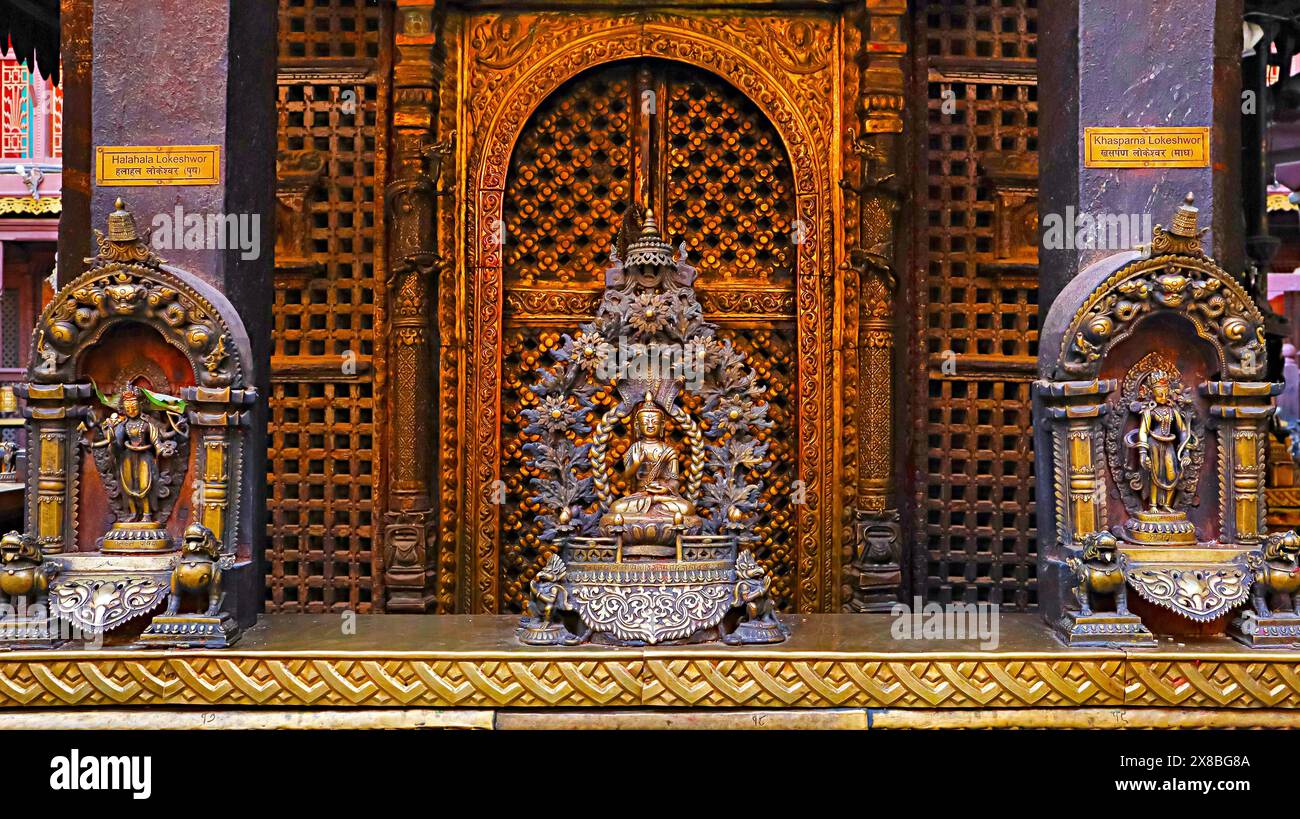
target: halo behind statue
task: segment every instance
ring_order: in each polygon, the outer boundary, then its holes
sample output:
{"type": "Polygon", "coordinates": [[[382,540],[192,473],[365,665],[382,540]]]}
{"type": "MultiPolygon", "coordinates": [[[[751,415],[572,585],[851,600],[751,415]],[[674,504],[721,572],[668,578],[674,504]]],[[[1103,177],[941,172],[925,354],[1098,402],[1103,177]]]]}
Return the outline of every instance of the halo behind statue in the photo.
{"type": "Polygon", "coordinates": [[[540,532],[546,566],[531,579],[529,613],[521,624],[519,638],[528,644],[555,645],[587,641],[619,645],[658,644],[726,639],[728,643],[777,642],[786,636],[768,597],[770,580],[743,546],[753,540],[767,447],[754,433],[770,426],[762,386],[731,343],[718,341],[695,296],[695,270],[662,239],[648,204],[640,233],[612,263],[597,318],[573,336],[564,336],[553,366],[539,368],[533,392],[539,404],[525,411],[525,460],[535,472],[533,503],[542,508],[540,532]],[[612,444],[623,429],[629,437],[619,478],[612,465],[612,444]],[[601,414],[593,398],[601,388],[618,397],[618,404],[601,414]],[[698,390],[698,412],[688,411],[682,395],[698,390]],[[678,447],[667,432],[669,424],[679,430],[686,446],[678,447]]]}

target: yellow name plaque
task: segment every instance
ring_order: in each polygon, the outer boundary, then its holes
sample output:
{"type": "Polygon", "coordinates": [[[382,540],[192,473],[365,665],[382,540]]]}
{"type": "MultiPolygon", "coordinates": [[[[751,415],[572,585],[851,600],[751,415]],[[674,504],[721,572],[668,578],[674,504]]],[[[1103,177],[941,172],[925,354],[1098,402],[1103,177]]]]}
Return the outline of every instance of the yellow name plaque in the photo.
{"type": "Polygon", "coordinates": [[[96,149],[96,184],[100,186],[141,186],[164,185],[197,186],[218,184],[220,180],[220,146],[101,146],[96,149]]]}
{"type": "Polygon", "coordinates": [[[1085,166],[1099,168],[1175,168],[1208,167],[1210,163],[1209,127],[1091,127],[1085,129],[1085,166]]]}

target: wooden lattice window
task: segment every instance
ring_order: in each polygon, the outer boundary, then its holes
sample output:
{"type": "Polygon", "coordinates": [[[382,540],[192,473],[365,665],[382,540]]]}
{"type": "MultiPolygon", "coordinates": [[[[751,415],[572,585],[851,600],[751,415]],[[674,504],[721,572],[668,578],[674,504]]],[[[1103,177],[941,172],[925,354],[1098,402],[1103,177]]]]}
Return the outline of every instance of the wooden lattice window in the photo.
{"type": "Polygon", "coordinates": [[[270,400],[268,483],[267,609],[286,612],[369,611],[374,610],[374,512],[376,448],[375,395],[369,362],[374,352],[375,250],[377,224],[376,167],[377,113],[383,67],[375,62],[387,22],[380,5],[364,0],[280,0],[279,149],[291,151],[315,150],[324,156],[325,171],[309,205],[313,262],[319,267],[310,278],[277,279],[273,312],[272,386],[270,400]],[[332,70],[318,80],[322,62],[332,70]]]}
{"type": "MultiPolygon", "coordinates": [[[[761,436],[770,443],[773,468],[765,478],[758,555],[773,574],[774,589],[783,609],[793,609],[795,582],[790,492],[796,475],[794,278],[791,233],[795,210],[791,164],[773,126],[746,96],[713,75],[673,62],[645,60],[617,63],[582,73],[540,104],[515,144],[504,204],[506,242],[503,273],[507,284],[503,360],[502,476],[507,486],[501,521],[503,608],[519,611],[528,582],[548,554],[536,536],[522,452],[522,409],[536,402],[528,389],[531,371],[557,346],[561,334],[592,318],[612,239],[644,179],[651,187],[658,214],[674,247],[684,241],[700,274],[699,289],[707,317],[742,350],[768,388],[774,429],[761,436]]],[[[597,395],[597,403],[612,405],[612,396],[597,395]]]]}
{"type": "Polygon", "coordinates": [[[917,255],[923,272],[917,290],[916,330],[924,356],[918,362],[915,425],[918,488],[914,501],[919,591],[937,601],[989,602],[1018,610],[1036,603],[1036,534],[1030,386],[1034,376],[1038,333],[1036,264],[1007,264],[997,254],[995,196],[985,171],[995,156],[1035,154],[1037,147],[1034,0],[950,0],[917,5],[916,98],[925,102],[918,110],[917,255]]]}
{"type": "Polygon", "coordinates": [[[332,59],[345,62],[361,59],[376,59],[380,53],[382,17],[380,5],[376,0],[280,0],[280,16],[278,34],[279,56],[282,63],[297,60],[332,59]]]}
{"type": "Polygon", "coordinates": [[[16,369],[21,366],[19,345],[22,333],[21,328],[19,291],[15,288],[5,288],[0,294],[0,369],[16,369]]]}

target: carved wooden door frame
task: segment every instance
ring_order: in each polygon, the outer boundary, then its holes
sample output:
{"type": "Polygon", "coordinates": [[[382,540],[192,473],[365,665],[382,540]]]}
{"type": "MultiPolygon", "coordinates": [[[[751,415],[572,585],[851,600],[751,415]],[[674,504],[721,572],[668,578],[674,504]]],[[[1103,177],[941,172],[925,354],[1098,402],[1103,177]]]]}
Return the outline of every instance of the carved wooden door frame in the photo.
{"type": "Polygon", "coordinates": [[[800,611],[864,610],[857,586],[883,592],[883,606],[898,587],[898,553],[893,372],[898,166],[901,149],[906,1],[884,0],[797,8],[776,0],[725,13],[687,8],[645,12],[629,1],[591,12],[515,10],[469,4],[455,8],[434,0],[397,0],[388,169],[383,245],[376,257],[384,270],[384,291],[375,310],[375,376],[385,493],[376,505],[383,516],[382,582],[389,611],[494,612],[501,608],[501,517],[498,503],[501,458],[503,314],[502,252],[494,238],[503,217],[504,193],[514,144],[535,108],[580,71],[617,61],[649,57],[678,62],[716,74],[748,97],[772,124],[791,162],[797,218],[811,227],[798,247],[794,289],[797,335],[796,402],[798,469],[804,500],[794,515],[795,608],[800,611]],[[890,532],[891,558],[864,563],[866,533],[890,532]]]}
{"type": "Polygon", "coordinates": [[[460,386],[466,422],[458,449],[466,455],[458,536],[456,611],[495,612],[500,604],[500,505],[495,503],[501,447],[502,256],[497,242],[508,170],[514,143],[535,107],[573,76],[591,67],[629,58],[654,57],[678,61],[714,72],[749,96],[774,124],[792,161],[798,218],[817,227],[799,247],[796,270],[799,468],[807,499],[795,515],[798,556],[797,607],[804,611],[832,610],[838,593],[837,507],[838,438],[835,433],[832,334],[837,217],[838,94],[825,92],[838,86],[837,22],[828,18],[744,17],[732,21],[674,14],[619,15],[589,18],[547,13],[532,15],[482,15],[470,19],[463,35],[468,116],[473,129],[461,156],[467,188],[465,299],[467,358],[460,386]],[[787,52],[791,25],[821,26],[825,32],[798,32],[801,42],[811,43],[807,63],[787,52]]]}

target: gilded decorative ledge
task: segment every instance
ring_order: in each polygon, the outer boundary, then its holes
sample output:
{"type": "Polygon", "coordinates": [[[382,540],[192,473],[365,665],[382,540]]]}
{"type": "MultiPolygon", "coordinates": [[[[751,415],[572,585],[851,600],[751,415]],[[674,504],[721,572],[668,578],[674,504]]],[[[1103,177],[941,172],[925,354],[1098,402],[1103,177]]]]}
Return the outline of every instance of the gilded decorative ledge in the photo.
{"type": "Polygon", "coordinates": [[[272,707],[527,708],[550,707],[752,708],[829,707],[952,709],[1148,707],[1300,709],[1300,652],[1250,650],[1224,639],[1197,641],[1175,651],[1166,641],[1156,650],[1066,649],[1033,614],[1003,616],[998,650],[980,651],[975,641],[913,642],[892,640],[887,615],[817,615],[801,617],[789,643],[766,647],[686,646],[682,647],[537,649],[513,644],[514,617],[466,616],[444,617],[375,616],[357,618],[355,636],[343,633],[350,620],[329,616],[271,615],[232,650],[147,652],[111,648],[98,652],[13,652],[0,655],[0,707],[272,707]]]}

